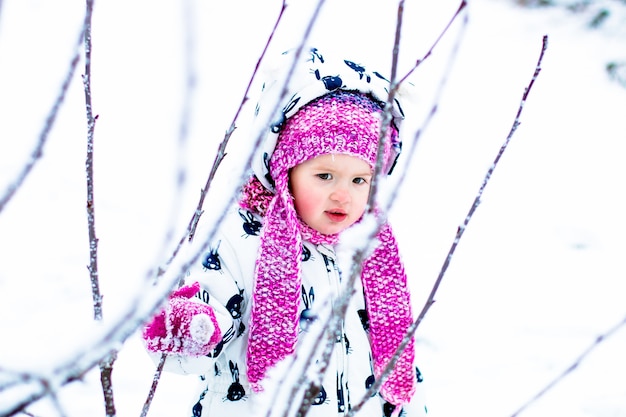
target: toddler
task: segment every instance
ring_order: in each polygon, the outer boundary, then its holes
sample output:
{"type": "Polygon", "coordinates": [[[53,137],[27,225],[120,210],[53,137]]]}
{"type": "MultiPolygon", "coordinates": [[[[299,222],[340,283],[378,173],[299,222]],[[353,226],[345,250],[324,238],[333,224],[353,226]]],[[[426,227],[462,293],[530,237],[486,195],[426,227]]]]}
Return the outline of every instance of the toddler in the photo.
{"type": "MultiPolygon", "coordinates": [[[[250,179],[243,187],[240,200],[220,225],[217,237],[197,268],[190,270],[186,285],[173,293],[166,308],[145,327],[143,334],[148,351],[169,353],[166,370],[199,374],[201,382],[190,412],[191,416],[256,416],[258,412],[250,398],[263,391],[268,372],[283,360],[296,354],[322,306],[331,306],[341,296],[342,278],[335,249],[342,232],[361,220],[367,208],[371,182],[377,159],[384,101],[390,83],[381,75],[349,60],[328,61],[318,49],[311,49],[306,58],[306,68],[298,73],[301,82],[284,107],[281,115],[267,130],[267,137],[255,156],[250,179]]],[[[363,397],[393,355],[413,320],[407,280],[396,242],[389,224],[384,224],[378,233],[375,248],[363,262],[360,280],[356,280],[354,292],[317,395],[307,412],[308,416],[342,415],[363,397]]],[[[426,409],[414,399],[421,376],[414,363],[414,340],[403,351],[393,371],[384,381],[377,395],[369,399],[357,415],[374,417],[405,415],[409,417],[425,415],[426,409]]],[[[392,122],[386,133],[383,149],[383,173],[390,173],[400,148],[398,129],[404,116],[397,100],[392,109],[392,122]]],[[[200,240],[203,234],[200,226],[194,238],[200,240]]]]}

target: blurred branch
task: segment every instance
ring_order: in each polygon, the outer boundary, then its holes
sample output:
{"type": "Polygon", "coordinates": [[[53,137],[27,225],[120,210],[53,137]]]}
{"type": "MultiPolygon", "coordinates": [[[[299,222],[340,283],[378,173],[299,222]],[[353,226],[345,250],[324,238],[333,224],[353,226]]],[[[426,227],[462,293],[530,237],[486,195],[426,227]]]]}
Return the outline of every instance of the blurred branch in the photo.
{"type": "MultiPolygon", "coordinates": [[[[271,33],[257,62],[249,81],[242,100],[229,127],[226,132],[224,138],[220,143],[206,182],[200,193],[200,199],[184,234],[179,241],[166,265],[169,265],[177,255],[185,241],[193,239],[198,222],[203,212],[203,208],[204,202],[218,169],[226,155],[226,148],[232,135],[236,128],[236,123],[243,107],[247,101],[252,84],[263,60],[286,8],[286,0],[283,0],[282,6],[271,33]]],[[[161,270],[157,273],[157,278],[165,272],[161,270]]]]}
{"type": "MultiPolygon", "coordinates": [[[[236,124],[243,108],[248,99],[250,90],[257,74],[287,7],[286,0],[283,0],[280,10],[273,27],[249,80],[241,102],[222,141],[219,146],[207,180],[203,188],[195,211],[190,221],[186,231],[177,244],[166,264],[157,271],[156,279],[165,274],[169,266],[177,256],[185,241],[193,239],[198,222],[203,212],[204,201],[214,179],[218,169],[226,155],[226,148],[232,135],[236,128],[236,124]]],[[[163,354],[156,369],[153,382],[143,407],[141,416],[146,417],[153,400],[167,355],[163,354]]],[[[184,272],[190,263],[195,261],[206,248],[211,237],[216,231],[215,225],[209,234],[210,236],[193,256],[190,262],[185,263],[182,268],[184,272]]],[[[294,58],[290,73],[286,79],[287,84],[302,50],[300,49],[294,58]]],[[[252,149],[256,149],[264,138],[259,134],[252,149]]],[[[317,11],[310,21],[313,22],[316,18],[323,0],[319,1],[317,11]]],[[[237,193],[233,189],[229,204],[235,200],[237,193]]],[[[252,157],[252,150],[245,165],[249,167],[252,157]]],[[[306,40],[310,31],[310,27],[305,36],[306,40]]],[[[226,214],[224,210],[221,219],[226,214]]],[[[280,96],[284,98],[285,92],[280,96]]],[[[164,293],[163,298],[168,296],[164,293]]],[[[278,107],[279,100],[275,106],[278,107]]]]}
{"type": "Polygon", "coordinates": [[[56,99],[46,118],[43,128],[39,135],[38,141],[31,153],[30,158],[24,165],[21,171],[14,180],[0,196],[0,214],[24,182],[36,164],[43,154],[43,149],[56,120],[57,115],[64,102],[66,94],[73,79],[76,68],[80,59],[80,52],[83,42],[86,22],[84,22],[80,32],[74,53],[56,99]]]}
{"type": "Polygon", "coordinates": [[[116,348],[131,335],[136,331],[143,321],[143,317],[147,316],[147,311],[153,311],[159,305],[155,300],[164,289],[155,294],[145,293],[137,296],[128,307],[128,311],[120,316],[110,327],[106,327],[102,332],[91,337],[86,342],[84,346],[76,346],[74,352],[66,356],[73,357],[70,361],[57,365],[53,368],[36,374],[27,372],[21,372],[9,380],[6,375],[12,373],[6,370],[0,374],[3,382],[0,386],[0,417],[12,416],[23,410],[31,404],[47,396],[54,394],[49,387],[59,388],[72,382],[80,380],[94,367],[115,357],[116,348]]]}
{"type": "MultiPolygon", "coordinates": [[[[43,397],[48,396],[54,408],[59,416],[65,416],[57,396],[58,386],[53,383],[50,379],[28,372],[0,369],[0,374],[2,381],[0,385],[0,393],[14,401],[7,406],[5,397],[0,408],[0,417],[7,417],[19,413],[27,415],[34,415],[24,410],[30,405],[43,397]],[[24,389],[32,386],[30,394],[24,395],[24,389]],[[39,392],[33,396],[34,392],[39,392]]],[[[79,377],[73,380],[81,378],[79,377]]]]}
{"type": "MultiPolygon", "coordinates": [[[[192,97],[196,85],[197,77],[193,61],[194,53],[194,41],[195,35],[194,30],[195,26],[193,21],[194,13],[192,9],[190,1],[184,1],[182,5],[183,11],[183,19],[182,26],[184,29],[184,69],[185,79],[183,95],[182,112],[180,121],[178,138],[179,146],[177,146],[178,151],[177,178],[178,183],[176,189],[176,193],[180,194],[185,180],[185,164],[182,156],[185,145],[188,138],[188,131],[190,122],[192,115],[192,97]]],[[[163,354],[158,365],[147,397],[142,408],[141,417],[146,416],[150,408],[158,386],[167,355],[163,354]]],[[[184,236],[178,243],[177,247],[174,252],[172,259],[179,250],[185,240],[184,236]]],[[[172,200],[177,208],[177,203],[180,199],[178,195],[173,195],[172,200]]],[[[165,235],[170,236],[174,233],[170,230],[165,235]]],[[[159,270],[157,278],[160,276],[161,270],[159,270]]]]}
{"type": "MultiPolygon", "coordinates": [[[[230,139],[236,128],[236,124],[243,108],[249,98],[248,96],[254,80],[259,70],[261,64],[267,52],[276,31],[281,21],[287,6],[286,0],[283,0],[280,11],[277,17],[271,32],[259,57],[244,92],[242,100],[239,105],[229,127],[226,132],[223,140],[218,147],[218,151],[215,158],[205,185],[201,191],[201,196],[194,214],[189,224],[186,237],[192,241],[199,219],[203,212],[202,208],[204,203],[205,198],[215,177],[217,170],[226,155],[225,151],[230,139]]],[[[185,240],[185,236],[180,243],[185,240]]]]}
{"type": "Polygon", "coordinates": [[[516,417],[526,410],[530,406],[561,382],[571,373],[578,368],[585,359],[601,344],[614,334],[622,327],[626,326],[626,316],[621,321],[604,333],[597,337],[591,345],[585,349],[575,361],[552,381],[550,382],[541,390],[510,416],[512,417],[516,417]]]}

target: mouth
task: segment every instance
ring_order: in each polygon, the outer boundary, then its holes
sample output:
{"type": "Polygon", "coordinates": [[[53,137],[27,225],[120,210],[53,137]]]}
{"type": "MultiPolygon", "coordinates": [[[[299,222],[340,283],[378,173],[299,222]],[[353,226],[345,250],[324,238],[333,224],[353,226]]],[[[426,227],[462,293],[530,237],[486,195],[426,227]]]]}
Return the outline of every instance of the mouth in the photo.
{"type": "Polygon", "coordinates": [[[328,218],[333,222],[341,222],[345,220],[348,216],[348,215],[345,211],[338,209],[332,209],[325,212],[328,218]]]}

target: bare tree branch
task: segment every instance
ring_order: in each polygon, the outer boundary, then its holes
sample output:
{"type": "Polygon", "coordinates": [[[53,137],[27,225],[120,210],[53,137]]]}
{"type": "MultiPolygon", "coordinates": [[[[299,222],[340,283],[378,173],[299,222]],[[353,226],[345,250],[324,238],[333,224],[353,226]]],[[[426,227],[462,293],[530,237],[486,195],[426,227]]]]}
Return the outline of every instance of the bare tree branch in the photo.
{"type": "Polygon", "coordinates": [[[562,381],[570,374],[576,370],[581,364],[595,349],[618,331],[622,327],[626,326],[626,316],[623,319],[607,331],[596,338],[591,345],[586,348],[579,356],[576,360],[535,395],[510,416],[512,417],[516,417],[522,413],[562,381]]]}
{"type": "MultiPolygon", "coordinates": [[[[406,160],[411,161],[422,133],[426,129],[436,112],[439,100],[447,80],[449,73],[453,66],[453,62],[457,55],[460,44],[463,38],[464,31],[460,31],[455,44],[450,55],[448,65],[446,65],[447,72],[443,73],[439,83],[432,107],[425,120],[421,123],[421,127],[416,133],[413,139],[410,153],[407,156],[406,160]]],[[[381,375],[367,391],[359,402],[355,404],[347,413],[347,417],[349,417],[357,413],[364,405],[380,388],[386,377],[393,369],[402,352],[413,336],[416,331],[410,331],[405,337],[390,362],[381,375]]],[[[436,46],[450,28],[452,24],[460,15],[465,8],[466,2],[464,0],[448,24],[443,30],[422,59],[417,60],[415,65],[397,84],[393,84],[390,93],[390,97],[387,103],[388,107],[393,99],[391,92],[397,91],[401,84],[407,81],[410,74],[423,62],[429,57],[436,46]]],[[[407,171],[406,169],[401,172],[400,177],[397,181],[392,193],[389,195],[385,205],[385,210],[389,210],[393,202],[397,197],[400,188],[406,178],[407,171]]],[[[401,31],[399,27],[396,31],[396,38],[394,42],[394,50],[399,49],[400,38],[399,35],[401,31]]],[[[398,26],[401,26],[402,3],[398,7],[399,22],[398,26]]],[[[364,254],[355,257],[354,262],[361,262],[364,254]]],[[[464,18],[463,30],[467,23],[467,18],[464,18]]],[[[376,227],[381,228],[382,223],[376,227]]]]}
{"type": "Polygon", "coordinates": [[[168,355],[165,353],[163,353],[160,359],[153,377],[153,382],[149,391],[148,397],[147,397],[141,412],[140,417],[146,417],[156,393],[156,390],[160,380],[166,360],[168,355]]]}
{"type": "Polygon", "coordinates": [[[464,0],[460,3],[459,7],[437,39],[435,41],[427,52],[423,57],[423,58],[417,61],[412,69],[402,78],[398,84],[398,86],[407,80],[410,75],[418,68],[421,63],[431,55],[434,49],[438,44],[445,34],[449,29],[460,14],[467,6],[467,2],[468,1],[464,0]]]}
{"type": "MultiPolygon", "coordinates": [[[[276,404],[275,398],[291,398],[290,404],[297,404],[284,409],[277,409],[271,408],[266,412],[268,417],[280,416],[287,417],[291,415],[302,416],[306,414],[319,390],[321,376],[325,373],[337,339],[340,335],[341,324],[344,319],[351,299],[354,294],[353,286],[356,280],[361,274],[362,262],[366,255],[368,247],[359,247],[354,250],[347,282],[345,286],[346,290],[333,305],[333,312],[322,326],[319,336],[309,334],[308,336],[320,341],[307,352],[301,352],[289,367],[279,383],[279,387],[273,394],[269,404],[276,404]],[[309,371],[313,365],[318,366],[317,372],[313,373],[309,371]],[[316,380],[310,376],[314,374],[318,375],[316,380]],[[285,384],[289,386],[283,388],[285,384]]],[[[392,68],[392,85],[396,86],[390,90],[390,94],[384,114],[383,124],[380,135],[381,142],[385,135],[383,129],[391,123],[391,107],[398,85],[393,84],[395,77],[399,47],[403,8],[403,2],[400,2],[398,9],[398,22],[396,30],[392,68]]],[[[383,224],[383,219],[376,219],[377,225],[370,230],[370,237],[363,240],[368,242],[373,240],[383,224]]],[[[348,415],[352,415],[357,412],[364,403],[359,406],[348,411],[348,415]]],[[[377,164],[378,169],[383,164],[381,159],[377,164]]],[[[383,375],[381,379],[391,371],[392,366],[383,375]]],[[[371,209],[374,203],[369,203],[371,209]]],[[[379,157],[383,153],[379,151],[379,157]]]]}
{"type": "Polygon", "coordinates": [[[93,163],[94,139],[94,133],[97,116],[93,117],[91,93],[91,51],[92,47],[91,36],[91,24],[93,9],[93,0],[86,0],[86,10],[84,38],[85,54],[85,72],[83,76],[83,81],[87,122],[87,144],[86,163],[87,200],[86,207],[87,211],[90,261],[88,267],[90,273],[94,311],[94,320],[102,320],[102,298],[99,287],[98,270],[98,239],[96,235],[95,220],[94,185],[94,167],[93,163]]]}
{"type": "MultiPolygon", "coordinates": [[[[427,312],[435,301],[435,296],[446,272],[462,236],[480,203],[482,195],[497,165],[519,125],[521,114],[530,91],[541,70],[541,65],[547,46],[548,37],[544,35],[542,43],[542,49],[531,80],[525,89],[515,119],[508,135],[504,143],[501,147],[494,161],[488,170],[470,209],[464,220],[462,225],[458,227],[456,235],[450,248],[436,281],[424,306],[417,319],[413,322],[404,338],[393,357],[384,370],[383,375],[388,375],[394,367],[402,352],[406,347],[415,333],[420,324],[423,320],[427,312]]],[[[370,392],[375,393],[382,382],[382,378],[379,378],[366,394],[362,403],[370,392]]],[[[355,412],[357,407],[352,407],[355,412]]],[[[352,411],[348,414],[352,415],[352,411]]]]}
{"type": "Polygon", "coordinates": [[[384,163],[384,150],[386,143],[386,134],[391,125],[393,105],[397,91],[395,84],[399,52],[399,48],[404,10],[404,0],[401,0],[398,5],[396,27],[394,42],[392,50],[392,56],[390,76],[390,87],[383,114],[383,118],[378,139],[378,146],[376,162],[370,183],[370,193],[368,197],[368,211],[371,215],[376,209],[375,203],[378,193],[378,182],[384,163]]]}
{"type": "MultiPolygon", "coordinates": [[[[93,115],[91,92],[91,55],[92,49],[91,28],[93,13],[94,0],[86,0],[85,22],[84,29],[85,67],[83,78],[87,124],[87,153],[86,157],[87,209],[90,262],[88,268],[90,275],[94,308],[94,318],[97,322],[103,319],[102,304],[102,297],[99,287],[98,258],[98,239],[96,234],[95,217],[94,184],[94,165],[93,160],[95,123],[98,117],[93,115]]],[[[112,382],[113,365],[118,355],[113,351],[99,362],[101,384],[105,407],[106,417],[112,417],[116,415],[112,382]]]]}
{"type": "Polygon", "coordinates": [[[103,392],[106,417],[116,417],[116,411],[114,399],[114,394],[112,380],[112,375],[115,361],[117,358],[117,351],[113,351],[99,362],[100,374],[100,379],[103,392]]]}

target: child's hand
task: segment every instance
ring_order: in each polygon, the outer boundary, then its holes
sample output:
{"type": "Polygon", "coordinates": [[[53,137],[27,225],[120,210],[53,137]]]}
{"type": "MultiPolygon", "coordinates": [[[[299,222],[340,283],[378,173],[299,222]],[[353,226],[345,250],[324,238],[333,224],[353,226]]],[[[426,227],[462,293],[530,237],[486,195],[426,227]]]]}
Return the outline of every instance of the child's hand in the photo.
{"type": "Polygon", "coordinates": [[[208,305],[190,299],[201,289],[197,282],[191,285],[182,287],[172,294],[167,308],[155,316],[152,321],[144,328],[143,337],[147,344],[148,351],[172,353],[194,356],[201,356],[209,354],[221,339],[221,335],[213,309],[208,305]]]}

